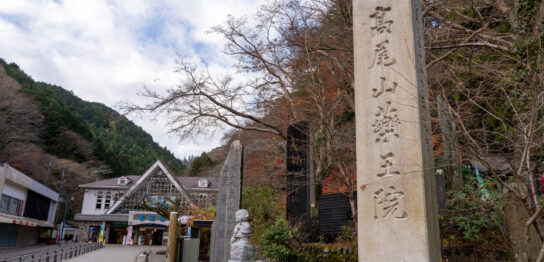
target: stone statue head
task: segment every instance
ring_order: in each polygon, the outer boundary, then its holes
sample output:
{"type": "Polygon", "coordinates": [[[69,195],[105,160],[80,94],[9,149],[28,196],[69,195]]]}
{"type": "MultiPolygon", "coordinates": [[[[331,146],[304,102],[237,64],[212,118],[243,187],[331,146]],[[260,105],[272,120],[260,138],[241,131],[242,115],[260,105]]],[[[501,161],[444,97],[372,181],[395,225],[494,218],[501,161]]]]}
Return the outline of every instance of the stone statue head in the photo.
{"type": "Polygon", "coordinates": [[[247,210],[243,209],[239,209],[235,214],[236,220],[236,222],[247,222],[249,218],[249,214],[247,210]]]}

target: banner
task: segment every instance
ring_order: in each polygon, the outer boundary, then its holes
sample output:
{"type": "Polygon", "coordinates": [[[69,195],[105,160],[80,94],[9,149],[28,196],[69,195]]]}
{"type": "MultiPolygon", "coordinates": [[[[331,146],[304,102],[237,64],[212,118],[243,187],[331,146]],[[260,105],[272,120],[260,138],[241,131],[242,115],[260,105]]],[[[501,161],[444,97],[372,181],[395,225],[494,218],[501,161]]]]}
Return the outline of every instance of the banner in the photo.
{"type": "Polygon", "coordinates": [[[100,226],[99,237],[99,238],[98,242],[103,243],[104,243],[104,236],[105,226],[104,224],[100,226]]]}
{"type": "Polygon", "coordinates": [[[132,226],[128,226],[127,231],[126,241],[125,245],[131,245],[132,243],[131,244],[132,236],[133,226],[131,225],[132,226]]]}

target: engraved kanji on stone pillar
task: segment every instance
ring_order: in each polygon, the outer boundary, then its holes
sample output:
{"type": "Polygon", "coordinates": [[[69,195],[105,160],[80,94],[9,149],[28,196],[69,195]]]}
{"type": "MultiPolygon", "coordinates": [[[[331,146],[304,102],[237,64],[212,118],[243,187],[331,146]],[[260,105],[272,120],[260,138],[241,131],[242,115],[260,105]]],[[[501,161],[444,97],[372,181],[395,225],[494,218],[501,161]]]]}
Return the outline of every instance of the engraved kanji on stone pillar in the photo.
{"type": "Polygon", "coordinates": [[[374,210],[374,214],[375,219],[381,218],[385,218],[404,219],[408,217],[408,214],[404,210],[400,202],[401,198],[404,196],[404,192],[398,190],[393,186],[387,186],[385,189],[381,188],[374,192],[374,203],[375,207],[374,210]]]}
{"type": "Polygon", "coordinates": [[[385,66],[389,66],[394,65],[396,61],[394,57],[393,59],[390,54],[389,47],[389,40],[386,39],[381,42],[377,43],[374,48],[374,55],[373,62],[369,68],[373,68],[375,66],[373,65],[385,66]]]}
{"type": "Polygon", "coordinates": [[[398,137],[397,128],[401,123],[396,113],[398,109],[392,108],[390,101],[387,101],[385,107],[378,106],[378,111],[375,115],[374,124],[372,125],[374,133],[376,134],[376,139],[375,137],[376,142],[387,142],[392,135],[398,137]]]}
{"type": "Polygon", "coordinates": [[[374,20],[373,21],[373,26],[370,27],[376,34],[391,33],[391,26],[394,22],[391,20],[386,20],[386,15],[390,10],[391,12],[391,7],[387,7],[380,6],[376,7],[374,14],[373,12],[369,17],[374,20]]]}
{"type": "Polygon", "coordinates": [[[373,98],[377,98],[381,96],[383,94],[387,92],[394,94],[398,86],[398,83],[394,81],[389,81],[385,78],[387,77],[380,77],[381,82],[378,88],[372,88],[373,93],[372,96],[373,98]]]}
{"type": "Polygon", "coordinates": [[[400,175],[401,173],[393,164],[394,158],[394,154],[390,152],[388,153],[380,156],[383,161],[380,166],[382,168],[382,172],[378,173],[377,176],[380,177],[387,177],[396,175],[400,175]]]}

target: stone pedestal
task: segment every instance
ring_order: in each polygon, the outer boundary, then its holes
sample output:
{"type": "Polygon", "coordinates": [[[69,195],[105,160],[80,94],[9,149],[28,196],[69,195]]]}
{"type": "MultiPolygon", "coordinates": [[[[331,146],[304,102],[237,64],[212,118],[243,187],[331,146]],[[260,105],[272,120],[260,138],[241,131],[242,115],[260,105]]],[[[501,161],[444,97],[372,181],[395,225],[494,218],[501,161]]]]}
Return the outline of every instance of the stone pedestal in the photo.
{"type": "Polygon", "coordinates": [[[358,243],[359,261],[440,261],[440,249],[435,180],[431,140],[429,104],[428,100],[420,0],[353,0],[353,7],[356,122],[357,174],[358,194],[358,243]]]}

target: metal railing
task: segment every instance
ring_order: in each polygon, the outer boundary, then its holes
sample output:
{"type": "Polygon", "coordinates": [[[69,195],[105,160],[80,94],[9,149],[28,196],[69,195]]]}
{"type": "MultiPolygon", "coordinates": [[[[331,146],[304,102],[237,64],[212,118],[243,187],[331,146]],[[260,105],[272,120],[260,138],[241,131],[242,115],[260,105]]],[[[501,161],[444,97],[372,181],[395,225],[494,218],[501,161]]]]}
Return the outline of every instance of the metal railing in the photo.
{"type": "Polygon", "coordinates": [[[86,244],[81,244],[60,248],[42,251],[37,251],[36,253],[20,255],[8,258],[0,259],[0,262],[56,262],[75,257],[95,250],[103,247],[102,243],[90,243],[86,244]]]}

